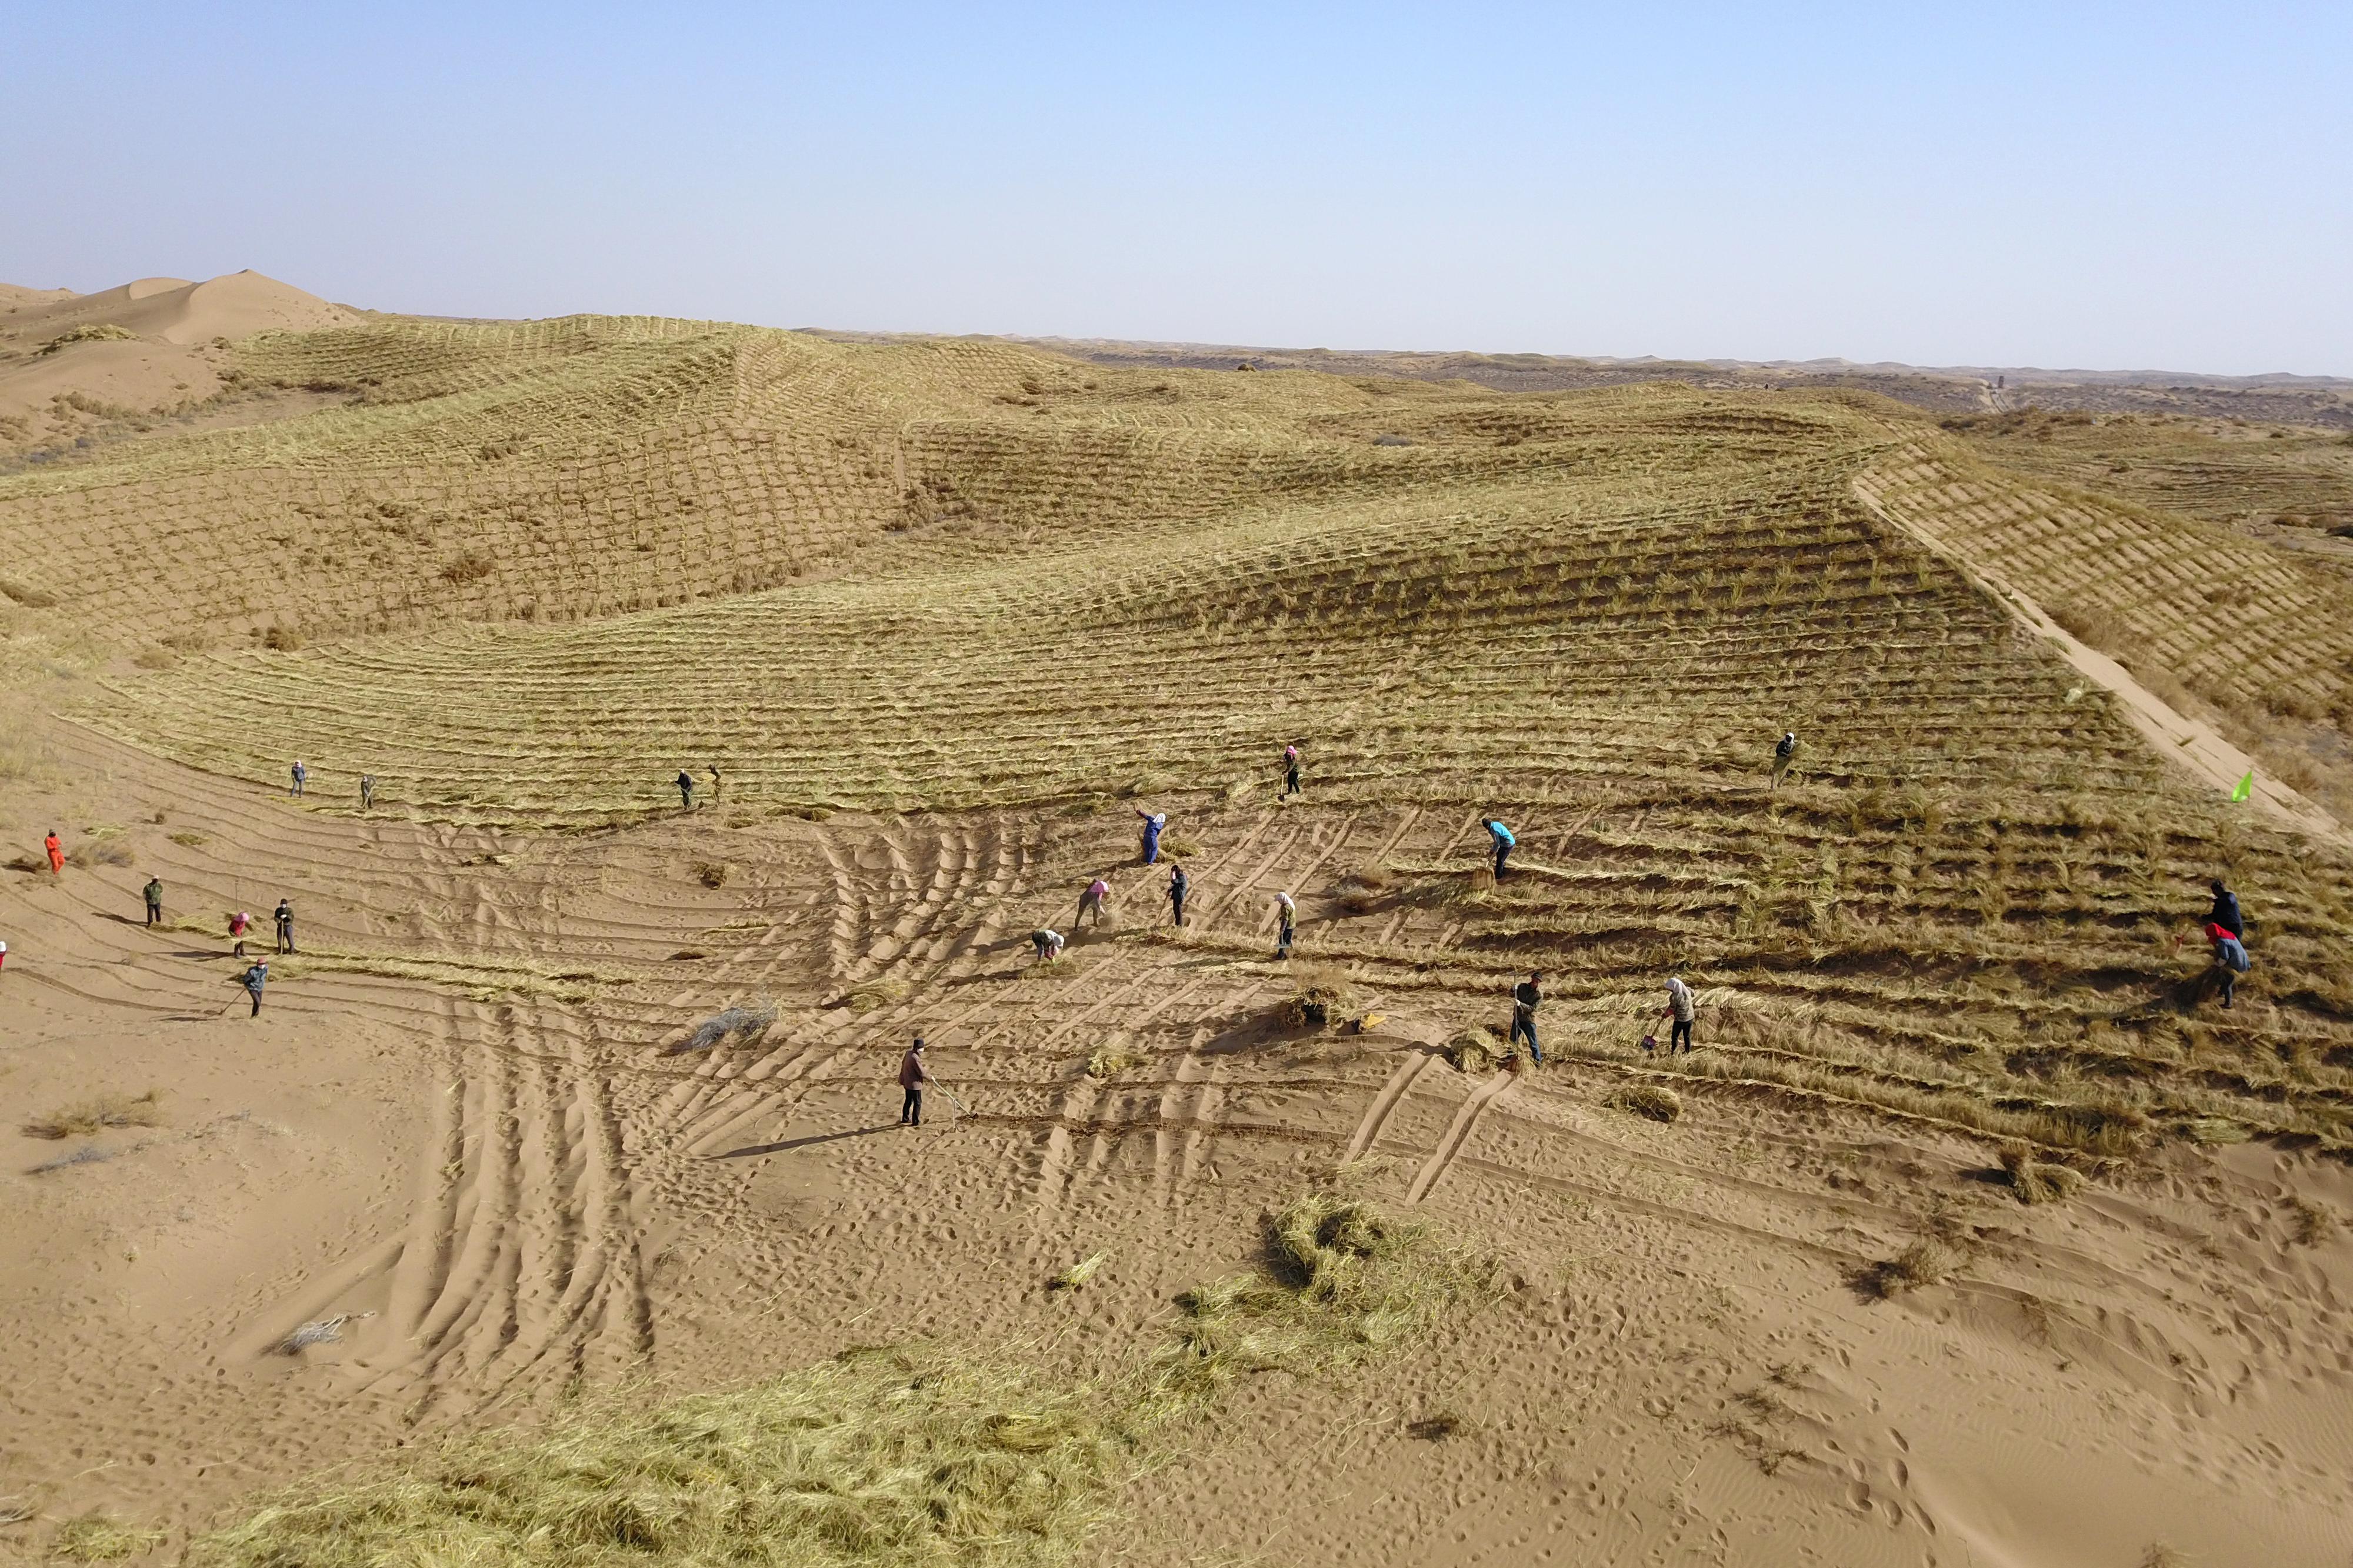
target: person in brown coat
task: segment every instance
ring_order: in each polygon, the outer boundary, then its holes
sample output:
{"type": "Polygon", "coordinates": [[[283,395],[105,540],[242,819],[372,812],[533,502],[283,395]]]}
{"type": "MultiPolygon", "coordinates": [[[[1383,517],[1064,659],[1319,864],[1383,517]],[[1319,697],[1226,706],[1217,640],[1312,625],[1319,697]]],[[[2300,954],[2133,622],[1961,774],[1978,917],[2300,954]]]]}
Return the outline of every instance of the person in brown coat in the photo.
{"type": "Polygon", "coordinates": [[[920,1127],[922,1115],[923,1086],[932,1080],[923,1058],[925,1042],[918,1037],[903,1057],[899,1071],[899,1081],[903,1092],[901,1124],[920,1127]]]}

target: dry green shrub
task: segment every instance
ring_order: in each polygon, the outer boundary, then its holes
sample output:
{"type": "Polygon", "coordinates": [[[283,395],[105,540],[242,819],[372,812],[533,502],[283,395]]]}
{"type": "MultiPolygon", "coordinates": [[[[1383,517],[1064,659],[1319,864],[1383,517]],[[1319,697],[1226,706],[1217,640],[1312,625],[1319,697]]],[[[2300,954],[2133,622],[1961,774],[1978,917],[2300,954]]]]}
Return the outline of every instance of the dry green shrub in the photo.
{"type": "Polygon", "coordinates": [[[1896,1258],[1876,1264],[1868,1273],[1864,1281],[1874,1295],[1890,1300],[1911,1290],[1945,1283],[1966,1261],[1960,1250],[1947,1242],[1928,1237],[1910,1243],[1896,1258]]]}
{"type": "Polygon", "coordinates": [[[479,581],[492,574],[496,569],[496,561],[487,552],[477,550],[464,552],[445,563],[439,572],[442,579],[452,584],[461,584],[479,581]]]}
{"type": "Polygon", "coordinates": [[[1607,1101],[1612,1108],[1662,1123],[1672,1123],[1683,1114],[1683,1100],[1674,1091],[1662,1086],[1645,1083],[1631,1083],[1620,1087],[1609,1095],[1607,1101]]]}
{"type": "Polygon", "coordinates": [[[138,668],[150,670],[164,670],[174,668],[178,662],[178,658],[172,650],[158,644],[145,644],[136,650],[132,657],[132,662],[138,668]]]}
{"type": "Polygon", "coordinates": [[[724,886],[733,874],[733,866],[725,862],[703,860],[693,863],[692,868],[697,879],[704,887],[714,889],[724,886]]]}
{"type": "Polygon", "coordinates": [[[26,1121],[21,1129],[25,1135],[51,1141],[94,1134],[105,1129],[161,1126],[160,1090],[152,1088],[139,1096],[109,1093],[26,1121]]]}
{"type": "Polygon", "coordinates": [[[306,639],[300,628],[290,624],[276,623],[264,629],[261,639],[264,647],[273,651],[289,652],[298,650],[305,645],[306,639]]]}
{"type": "Polygon", "coordinates": [[[2004,1145],[2000,1152],[2000,1163],[2012,1190],[2021,1203],[2031,1205],[2059,1202],[2075,1194],[2085,1183],[2083,1174],[2064,1165],[2036,1160],[2034,1148],[2020,1142],[2004,1145]]]}
{"type": "Polygon", "coordinates": [[[193,830],[180,830],[168,835],[170,841],[185,847],[198,847],[208,842],[208,836],[203,832],[193,830]]]}
{"type": "Polygon", "coordinates": [[[1086,1076],[1098,1079],[1110,1078],[1146,1064],[1149,1058],[1119,1047],[1106,1046],[1098,1047],[1088,1056],[1085,1068],[1086,1076]]]}

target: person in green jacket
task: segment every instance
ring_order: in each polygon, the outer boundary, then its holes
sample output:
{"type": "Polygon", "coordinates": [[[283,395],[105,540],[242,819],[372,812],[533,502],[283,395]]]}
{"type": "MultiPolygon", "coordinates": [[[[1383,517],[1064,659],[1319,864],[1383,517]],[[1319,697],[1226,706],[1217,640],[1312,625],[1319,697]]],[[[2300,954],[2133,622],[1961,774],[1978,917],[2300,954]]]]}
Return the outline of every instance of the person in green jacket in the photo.
{"type": "Polygon", "coordinates": [[[152,876],[143,889],[146,915],[146,924],[150,929],[162,919],[162,909],[164,890],[160,879],[152,876]]]}

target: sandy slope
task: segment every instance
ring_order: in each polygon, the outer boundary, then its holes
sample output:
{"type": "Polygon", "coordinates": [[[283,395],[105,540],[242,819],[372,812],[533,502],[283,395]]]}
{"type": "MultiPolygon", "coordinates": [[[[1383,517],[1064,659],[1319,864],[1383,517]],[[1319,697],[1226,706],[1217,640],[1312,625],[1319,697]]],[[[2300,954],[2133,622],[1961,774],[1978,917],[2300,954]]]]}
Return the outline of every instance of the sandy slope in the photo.
{"type": "MultiPolygon", "coordinates": [[[[1351,1388],[1257,1385],[1195,1458],[1145,1483],[1105,1559],[1176,1564],[1233,1552],[1288,1563],[2137,1563],[2160,1540],[2202,1562],[2341,1566],[2353,1548],[2353,1242],[2298,1242],[2295,1196],[2353,1211],[2353,1175],[2290,1150],[2178,1151],[2065,1206],[2025,1210],[1986,1180],[1984,1146],[1721,1089],[1665,1127],[1602,1106],[1607,1081],[1574,1068],[1465,1079],[1430,1048],[1460,1023],[1401,992],[1372,1036],[1285,1035],[1265,1017],[1289,983],[1260,958],[1270,894],[1386,855],[1467,853],[1468,816],[1420,807],[1192,808],[1197,929],[1182,942],[1154,928],[1143,873],[1112,872],[1128,900],[1117,930],[1080,939],[1060,978],[1028,976],[1021,937],[1133,848],[1118,819],[1021,814],[757,822],[718,809],[600,836],[538,837],[325,815],[59,729],[58,788],[10,787],[4,831],[28,847],[45,826],[124,825],[132,866],[1,877],[1,1087],[12,1121],[102,1089],[165,1089],[168,1125],[100,1138],[116,1158],[31,1175],[59,1146],[19,1138],[0,1210],[0,1318],[13,1329],[0,1492],[32,1498],[45,1518],[0,1537],[28,1551],[56,1520],[94,1504],[185,1527],[275,1481],[463,1420],[522,1418],[579,1379],[706,1386],[910,1333],[1029,1345],[1049,1363],[1152,1334],[1171,1293],[1246,1256],[1257,1214],[1339,1158],[1373,1160],[1391,1197],[1508,1261],[1506,1298],[1351,1388]],[[218,912],[267,908],[291,893],[305,947],[348,956],[282,977],[258,1022],[235,1000],[218,912]],[[973,1113],[900,1131],[890,1068],[918,1028],[973,1113]],[[1967,1255],[1953,1283],[1877,1301],[1853,1281],[1926,1226],[1967,1255]],[[760,994],[782,1009],[760,1037],[683,1057],[667,1049],[714,1006],[760,994]],[[200,931],[141,928],[136,888],[152,868],[200,931]],[[1100,1247],[1113,1261],[1077,1299],[1047,1296],[1046,1273],[1100,1247]],[[342,1341],[288,1356],[272,1348],[304,1321],[349,1314],[342,1341]],[[1082,1061],[1108,1044],[1147,1064],[1099,1082],[1082,1061]],[[1443,1413],[1459,1435],[1425,1441],[1408,1424],[1443,1413]],[[709,857],[735,868],[715,890],[688,868],[709,857]],[[872,1012],[826,1004],[887,981],[872,1012]]],[[[1403,909],[1355,918],[1428,942],[1448,916],[1403,909]]],[[[1522,829],[1537,843],[1585,806],[1564,802],[1522,829]]],[[[1305,950],[1342,911],[1308,899],[1305,950]]]]}
{"type": "Polygon", "coordinates": [[[214,345],[272,330],[299,330],[349,324],[360,320],[356,313],[249,270],[199,282],[155,277],[86,295],[8,286],[0,294],[0,449],[69,440],[90,426],[93,416],[119,417],[198,404],[221,391],[224,358],[214,345]],[[112,326],[135,335],[130,339],[88,340],[49,347],[74,330],[112,326]]]}

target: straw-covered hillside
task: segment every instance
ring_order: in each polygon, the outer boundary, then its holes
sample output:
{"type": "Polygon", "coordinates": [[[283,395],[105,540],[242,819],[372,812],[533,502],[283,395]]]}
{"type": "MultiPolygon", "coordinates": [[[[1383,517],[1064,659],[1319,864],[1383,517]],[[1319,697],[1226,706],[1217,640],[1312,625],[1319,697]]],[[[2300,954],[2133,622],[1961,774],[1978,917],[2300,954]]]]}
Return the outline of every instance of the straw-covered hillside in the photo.
{"type": "MultiPolygon", "coordinates": [[[[1093,363],[995,341],[853,342],[702,323],[588,317],[513,326],[378,320],[222,345],[224,384],[282,417],[112,438],[0,479],[0,617],[25,738],[0,753],[13,832],[64,824],[69,868],[28,857],[5,889],[10,984],[51,984],[31,1085],[63,1106],[139,1105],[106,1169],[27,1186],[18,1282],[83,1279],[51,1256],[84,1226],[102,1257],[170,1257],[111,1174],[198,1142],[173,1100],[117,1079],[136,1060],[193,1096],[311,1072],[327,1155],[293,1164],[223,1100],[223,1214],[265,1187],[314,1206],[211,1241],[169,1290],[17,1301],[24,1322],[111,1326],[33,1334],[18,1415],[77,1458],[40,1485],[214,1535],[216,1561],[372,1562],[397,1537],[552,1562],[748,1561],[789,1538],[818,1562],[1069,1562],[1141,1518],[1136,1563],[1262,1554],[1271,1487],[1302,1561],[1345,1561],[1376,1515],[1406,1560],[1519,1561],[1571,1516],[1591,1561],[1632,1561],[1708,1517],[1716,1551],[1803,1536],[1820,1561],[1914,1563],[1934,1538],[2013,1543],[2049,1465],[1972,1413],[2032,1407],[2033,1441],[2124,1477],[2102,1530],[2214,1512],[2274,1468],[2268,1399],[2325,1401],[2345,1321],[2326,1184],[2353,1142],[2353,852],[2336,826],[2353,609],[2344,566],[2131,468],[2161,426],[2111,420],[2130,484],[2096,488],[2084,426],[1971,425],[1859,394],[1651,384],[1525,394],[1444,382],[1093,363]],[[285,892],[303,922],[263,1007],[219,994],[217,908],[262,910],[285,892]],[[548,1423],[245,1507],[252,1486],[526,1408],[548,1423]],[[887,1139],[873,1107],[914,1033],[959,1099],[940,1140],[887,1139]],[[2214,878],[2239,889],[2258,962],[2224,1011],[2196,926],[2214,878]],[[1193,886],[1181,931],[1135,855],[1136,810],[1161,812],[1193,886]],[[1255,1394],[1271,1368],[1312,1384],[1379,1351],[1413,1389],[1255,1394]],[[1671,973],[1699,993],[1701,1051],[1646,1053],[1671,973]],[[1542,1068],[1504,1041],[1512,984],[1544,973],[1542,1068]],[[1475,1247],[1423,1255],[1424,1230],[1327,1194],[1360,1187],[1475,1247]],[[688,1401],[625,1415],[590,1399],[648,1373],[688,1401]],[[1448,1289],[1389,1300],[1383,1261],[1426,1255],[1448,1289]],[[1071,900],[1098,875],[1116,885],[1111,929],[1075,930],[1071,900]],[[1254,1215],[1311,1187],[1337,1207],[1282,1210],[1253,1276],[1254,1215]],[[170,890],[160,931],[128,918],[145,875],[170,890]],[[1509,876],[1488,871],[1486,815],[1518,835],[1509,876]],[[1277,891],[1298,905],[1297,951],[1272,957],[1277,891]],[[110,1443],[163,1456],[87,1482],[110,1443]],[[1033,965],[1026,933],[1053,923],[1071,950],[1033,965]],[[1278,795],[1283,745],[1303,749],[1305,794],[1278,795]],[[1216,1388],[1166,1384],[1198,1352],[1216,1388]],[[155,1342],[157,1365],[90,1353],[155,1342]]],[[[2227,482],[2331,506],[2332,447],[2291,432],[2227,482]]],[[[2268,1497],[2317,1564],[2342,1476],[2299,1460],[2268,1497]]],[[[215,1192],[193,1152],[165,1186],[215,1192]]]]}

